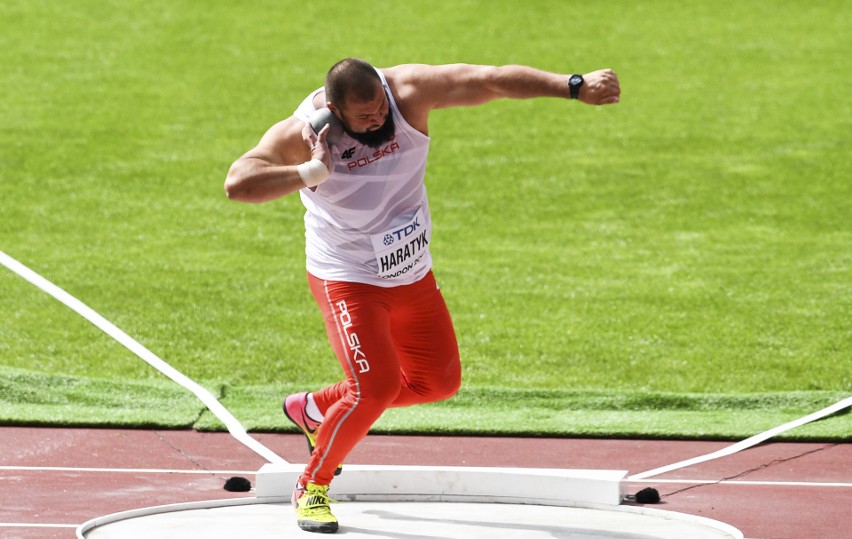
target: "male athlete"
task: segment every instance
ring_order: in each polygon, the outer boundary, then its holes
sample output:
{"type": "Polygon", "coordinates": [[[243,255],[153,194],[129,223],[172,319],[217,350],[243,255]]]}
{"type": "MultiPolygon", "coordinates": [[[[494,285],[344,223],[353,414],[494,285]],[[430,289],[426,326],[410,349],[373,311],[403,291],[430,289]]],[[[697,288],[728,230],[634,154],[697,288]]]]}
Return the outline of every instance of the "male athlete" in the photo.
{"type": "Polygon", "coordinates": [[[293,492],[298,525],[306,531],[334,533],[339,525],[329,509],[328,487],[348,454],[387,408],[432,402],[452,397],[460,386],[461,370],[454,328],[431,269],[430,247],[432,227],[424,180],[429,144],[428,116],[433,109],[480,105],[499,98],[525,99],[538,97],[573,98],[590,105],[617,104],[621,92],[616,74],[608,69],[577,75],[551,73],[524,66],[434,65],[413,64],[377,69],[362,60],[350,58],[336,63],[328,72],[324,86],[310,94],[290,117],[271,127],[255,147],[232,164],[224,186],[229,199],[257,204],[298,192],[305,207],[307,277],[311,291],[323,314],[329,340],[346,376],[344,381],[316,391],[286,396],[283,411],[307,436],[312,455],[293,492]],[[313,131],[310,121],[330,111],[332,124],[313,131]]]}

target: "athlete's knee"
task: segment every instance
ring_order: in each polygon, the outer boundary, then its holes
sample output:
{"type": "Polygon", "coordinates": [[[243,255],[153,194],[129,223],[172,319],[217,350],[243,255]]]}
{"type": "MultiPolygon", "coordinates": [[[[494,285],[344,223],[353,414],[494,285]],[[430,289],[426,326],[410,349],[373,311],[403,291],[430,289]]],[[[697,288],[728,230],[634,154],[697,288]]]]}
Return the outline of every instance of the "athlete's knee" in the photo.
{"type": "Polygon", "coordinates": [[[445,377],[443,377],[442,383],[440,388],[438,401],[450,398],[457,394],[461,386],[462,377],[461,376],[461,369],[459,368],[447,372],[445,377]]]}
{"type": "Polygon", "coordinates": [[[431,401],[438,401],[447,399],[453,397],[459,390],[461,386],[461,367],[457,357],[456,360],[450,362],[444,370],[436,375],[430,382],[428,392],[428,396],[431,401]]]}
{"type": "Polygon", "coordinates": [[[384,409],[388,408],[398,397],[401,387],[401,377],[386,377],[381,383],[365,384],[361,384],[358,390],[358,401],[363,405],[384,409]]]}

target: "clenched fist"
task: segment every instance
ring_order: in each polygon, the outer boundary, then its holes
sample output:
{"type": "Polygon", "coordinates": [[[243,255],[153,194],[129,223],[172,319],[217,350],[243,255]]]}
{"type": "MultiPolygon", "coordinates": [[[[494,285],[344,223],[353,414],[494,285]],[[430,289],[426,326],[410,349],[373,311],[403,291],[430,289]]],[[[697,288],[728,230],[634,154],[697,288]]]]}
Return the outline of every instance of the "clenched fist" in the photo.
{"type": "Polygon", "coordinates": [[[620,98],[620,86],[616,73],[610,69],[603,69],[588,73],[583,76],[584,81],[579,94],[579,100],[587,104],[594,105],[601,105],[618,103],[620,98]]]}

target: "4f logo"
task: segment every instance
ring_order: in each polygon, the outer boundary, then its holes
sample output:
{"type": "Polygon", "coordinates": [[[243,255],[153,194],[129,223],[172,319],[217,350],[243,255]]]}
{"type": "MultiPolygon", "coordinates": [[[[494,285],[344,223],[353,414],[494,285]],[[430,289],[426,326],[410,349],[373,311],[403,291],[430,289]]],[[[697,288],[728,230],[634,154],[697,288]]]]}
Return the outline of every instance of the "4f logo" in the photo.
{"type": "Polygon", "coordinates": [[[343,159],[349,159],[353,157],[355,151],[355,147],[351,147],[343,152],[341,155],[342,160],[343,159]]]}

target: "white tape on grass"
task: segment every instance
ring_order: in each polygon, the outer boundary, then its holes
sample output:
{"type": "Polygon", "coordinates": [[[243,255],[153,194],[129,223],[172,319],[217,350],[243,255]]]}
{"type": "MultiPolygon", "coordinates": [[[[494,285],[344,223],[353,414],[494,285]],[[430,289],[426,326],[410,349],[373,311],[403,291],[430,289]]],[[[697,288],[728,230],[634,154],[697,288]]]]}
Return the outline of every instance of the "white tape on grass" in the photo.
{"type": "Polygon", "coordinates": [[[232,436],[247,447],[271,463],[288,464],[288,462],[250,436],[239,422],[211,393],[158,357],[142,345],[83,303],[0,250],[0,263],[7,268],[67,306],[113,338],[132,352],[162,373],[191,392],[225,425],[232,436]]]}
{"type": "Polygon", "coordinates": [[[777,435],[810,422],[826,417],[852,406],[852,397],[848,397],[830,406],[806,416],[779,426],[712,453],[672,464],[627,477],[627,481],[639,480],[658,475],[671,471],[730,455],[751,447],[777,435]]]}

